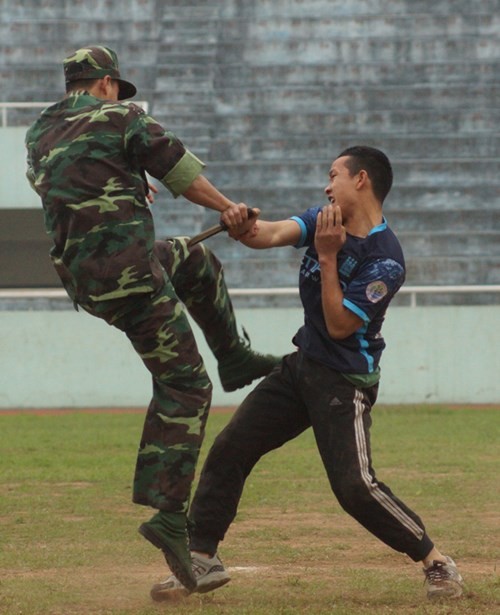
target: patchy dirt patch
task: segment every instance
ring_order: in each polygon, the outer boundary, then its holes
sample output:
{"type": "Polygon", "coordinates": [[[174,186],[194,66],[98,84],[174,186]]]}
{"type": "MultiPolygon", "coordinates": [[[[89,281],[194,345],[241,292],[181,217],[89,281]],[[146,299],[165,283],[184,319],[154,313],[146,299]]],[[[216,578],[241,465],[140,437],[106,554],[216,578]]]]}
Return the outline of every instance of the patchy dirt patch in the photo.
{"type": "MultiPolygon", "coordinates": [[[[422,576],[419,565],[385,547],[344,514],[298,513],[267,510],[262,514],[255,511],[255,519],[235,523],[221,550],[221,555],[232,578],[231,583],[223,589],[207,595],[194,595],[178,604],[152,602],[148,594],[153,584],[166,578],[170,572],[152,552],[150,564],[123,562],[119,556],[105,566],[80,566],[76,569],[64,568],[1,570],[2,586],[9,589],[9,607],[1,611],[3,615],[40,613],[54,615],[147,615],[159,613],[223,615],[294,613],[331,613],[336,612],[320,605],[336,604],[342,607],[342,613],[388,613],[400,615],[419,613],[448,614],[495,613],[491,599],[479,591],[469,592],[465,601],[452,610],[427,610],[422,592],[422,576]],[[53,601],[42,611],[36,601],[36,587],[50,588],[53,601]],[[30,587],[29,595],[25,595],[22,588],[30,587]],[[256,611],[247,610],[254,602],[256,611]],[[266,538],[254,538],[264,533],[266,538]]],[[[473,560],[459,559],[461,570],[466,580],[473,585],[488,580],[493,585],[496,577],[495,562],[490,559],[473,560]]]]}

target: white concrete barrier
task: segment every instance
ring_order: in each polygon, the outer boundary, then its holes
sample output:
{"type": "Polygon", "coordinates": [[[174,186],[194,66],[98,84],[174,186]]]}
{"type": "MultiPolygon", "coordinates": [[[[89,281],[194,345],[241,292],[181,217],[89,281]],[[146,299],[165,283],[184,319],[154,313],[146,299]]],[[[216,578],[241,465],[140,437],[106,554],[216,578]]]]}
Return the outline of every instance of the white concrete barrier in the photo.
{"type": "MultiPolygon", "coordinates": [[[[150,376],[123,334],[82,312],[52,311],[0,311],[0,408],[55,407],[94,407],[147,406],[151,393],[150,376]]],[[[499,310],[497,306],[457,306],[451,307],[394,307],[388,311],[384,331],[387,347],[383,356],[379,403],[479,403],[500,403],[500,347],[499,310]]],[[[302,322],[301,309],[238,309],[238,323],[246,328],[257,351],[280,354],[293,351],[291,338],[302,322]]],[[[200,331],[194,326],[200,349],[214,383],[213,405],[236,405],[252,387],[228,394],[223,392],[217,377],[216,364],[200,331]]]]}

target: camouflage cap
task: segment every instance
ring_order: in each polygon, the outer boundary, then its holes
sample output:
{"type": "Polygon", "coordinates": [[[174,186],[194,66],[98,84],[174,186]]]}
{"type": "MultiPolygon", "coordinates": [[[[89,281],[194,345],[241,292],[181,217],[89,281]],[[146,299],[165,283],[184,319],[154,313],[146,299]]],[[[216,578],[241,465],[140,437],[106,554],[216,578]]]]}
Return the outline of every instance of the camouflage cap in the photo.
{"type": "Polygon", "coordinates": [[[131,98],[135,95],[137,91],[135,86],[131,83],[120,78],[117,55],[114,51],[106,47],[98,46],[91,46],[93,47],[82,48],[76,51],[71,55],[65,58],[63,62],[65,81],[68,83],[84,79],[99,79],[107,75],[111,77],[119,83],[119,100],[131,98]]]}

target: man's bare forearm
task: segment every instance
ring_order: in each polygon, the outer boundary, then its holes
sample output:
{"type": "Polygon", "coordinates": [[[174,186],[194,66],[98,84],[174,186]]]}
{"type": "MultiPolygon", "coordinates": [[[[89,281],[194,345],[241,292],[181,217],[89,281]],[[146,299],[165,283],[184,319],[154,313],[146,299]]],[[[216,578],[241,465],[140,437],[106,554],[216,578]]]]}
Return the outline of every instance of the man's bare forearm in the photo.
{"type": "Polygon", "coordinates": [[[235,204],[215,187],[207,178],[202,175],[198,175],[188,188],[183,194],[185,198],[194,203],[222,213],[224,211],[235,204]]]}

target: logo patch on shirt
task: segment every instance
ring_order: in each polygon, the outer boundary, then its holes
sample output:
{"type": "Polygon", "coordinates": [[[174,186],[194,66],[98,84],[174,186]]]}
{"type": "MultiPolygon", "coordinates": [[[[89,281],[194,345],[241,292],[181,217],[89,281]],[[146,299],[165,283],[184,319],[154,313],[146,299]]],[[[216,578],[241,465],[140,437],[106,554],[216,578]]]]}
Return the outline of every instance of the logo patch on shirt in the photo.
{"type": "Polygon", "coordinates": [[[387,294],[388,290],[386,285],[382,280],[372,282],[367,286],[366,291],[366,296],[369,301],[373,303],[379,302],[387,294]]]}

